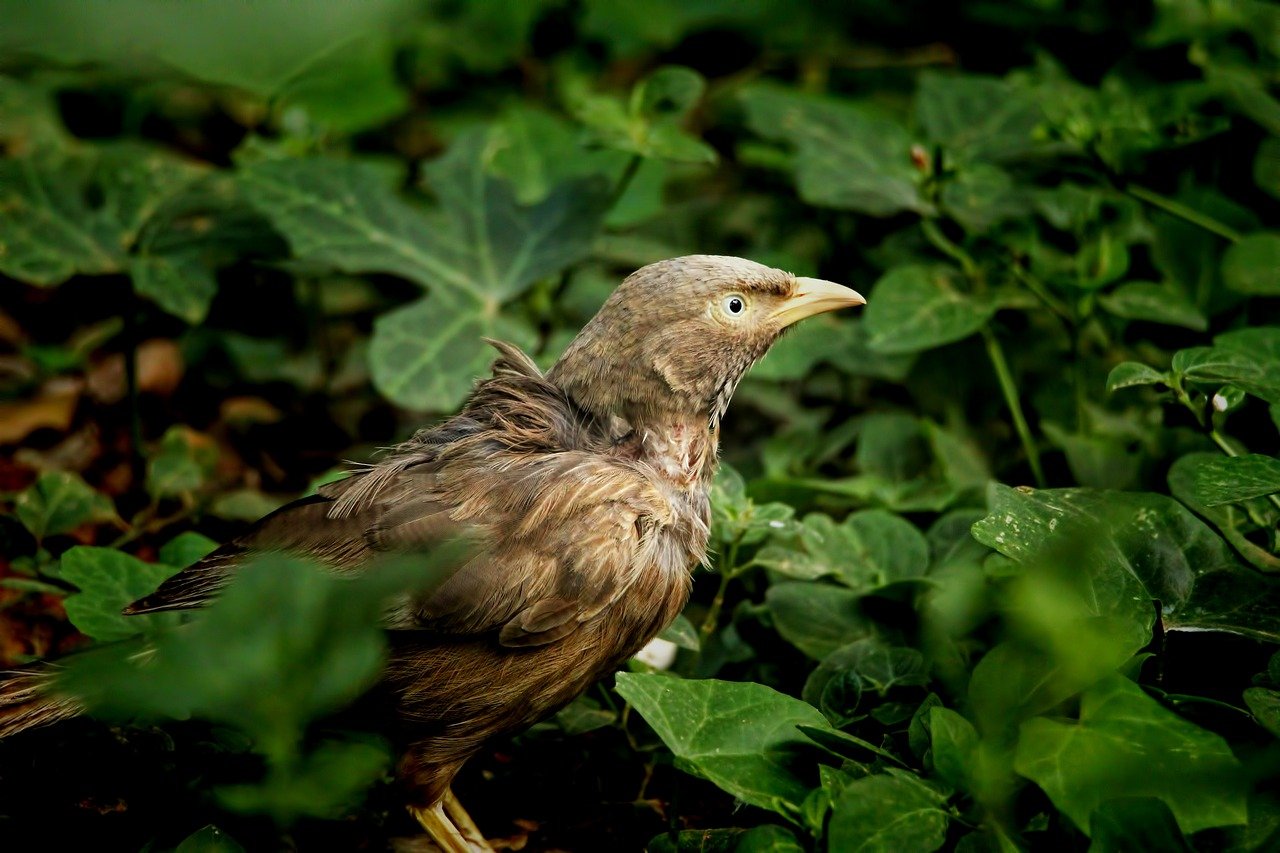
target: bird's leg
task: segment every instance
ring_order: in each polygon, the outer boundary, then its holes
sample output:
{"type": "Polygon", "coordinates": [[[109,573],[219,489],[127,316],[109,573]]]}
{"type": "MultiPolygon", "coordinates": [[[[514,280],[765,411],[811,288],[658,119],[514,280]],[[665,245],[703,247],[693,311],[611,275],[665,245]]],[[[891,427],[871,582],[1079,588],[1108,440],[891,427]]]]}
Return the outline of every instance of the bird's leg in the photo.
{"type": "Polygon", "coordinates": [[[410,806],[409,811],[443,853],[474,853],[474,848],[451,821],[446,813],[442,802],[438,802],[429,808],[410,806]]]}
{"type": "Polygon", "coordinates": [[[491,847],[473,820],[453,793],[451,789],[447,789],[441,801],[446,814],[463,837],[480,851],[493,851],[491,847]]]}

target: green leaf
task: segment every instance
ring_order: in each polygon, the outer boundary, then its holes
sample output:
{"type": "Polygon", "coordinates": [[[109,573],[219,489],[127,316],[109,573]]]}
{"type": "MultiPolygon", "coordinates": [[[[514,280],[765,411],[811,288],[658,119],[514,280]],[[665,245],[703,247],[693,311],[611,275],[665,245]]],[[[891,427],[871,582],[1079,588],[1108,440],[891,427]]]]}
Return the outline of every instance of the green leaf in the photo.
{"type": "Polygon", "coordinates": [[[1243,697],[1258,724],[1269,731],[1273,736],[1280,737],[1280,691],[1259,687],[1252,687],[1244,690],[1243,697]]]}
{"type": "Polygon", "coordinates": [[[618,673],[617,690],[655,730],[675,756],[678,767],[707,779],[746,803],[790,815],[796,813],[813,783],[797,774],[802,752],[810,746],[795,726],[804,724],[826,728],[824,717],[811,706],[759,684],[705,680],[691,681],[660,675],[618,673]]]}
{"type": "Polygon", "coordinates": [[[196,562],[206,556],[218,547],[218,543],[207,537],[194,531],[185,531],[172,538],[161,547],[159,552],[160,562],[172,566],[184,568],[196,562]]]}
{"type": "Polygon", "coordinates": [[[680,124],[701,98],[706,85],[702,76],[692,69],[680,66],[663,66],[636,85],[626,106],[611,96],[571,92],[570,107],[577,119],[589,128],[597,144],[640,157],[687,163],[714,163],[717,158],[715,149],[681,129],[680,124]]]}
{"type": "Polygon", "coordinates": [[[945,840],[949,817],[944,807],[945,797],[908,772],[890,769],[885,773],[851,781],[835,801],[828,829],[828,849],[851,853],[897,853],[908,850],[924,853],[938,849],[945,840]]]}
{"type": "Polygon", "coordinates": [[[854,513],[838,526],[830,517],[820,513],[812,513],[786,538],[796,538],[795,544],[772,544],[761,550],[755,561],[791,577],[809,579],[831,574],[859,593],[869,592],[892,583],[923,576],[928,566],[928,547],[924,537],[915,526],[888,511],[876,509],[854,513]]]}
{"type": "Polygon", "coordinates": [[[779,634],[810,657],[821,660],[851,641],[867,635],[870,631],[869,622],[859,614],[858,606],[859,594],[830,584],[786,582],[772,585],[767,591],[765,601],[779,634]]]}
{"type": "Polygon", "coordinates": [[[1197,458],[1192,469],[1192,497],[1198,502],[1208,506],[1236,503],[1280,492],[1280,459],[1256,454],[1248,454],[1237,457],[1219,457],[1197,458]]]}
{"type": "Polygon", "coordinates": [[[1252,295],[1271,296],[1280,295],[1280,235],[1269,233],[1258,233],[1246,236],[1229,247],[1223,257],[1221,274],[1224,284],[1233,291],[1252,295]]]}
{"type": "Polygon", "coordinates": [[[801,697],[819,709],[837,726],[851,722],[864,694],[874,692],[882,699],[894,688],[927,684],[927,666],[921,654],[914,649],[893,646],[873,637],[865,637],[837,649],[826,656],[806,681],[801,697]]]}
{"type": "Polygon", "coordinates": [[[586,254],[602,218],[609,191],[602,181],[561,185],[536,206],[520,207],[511,186],[486,174],[486,134],[474,130],[459,137],[446,154],[423,169],[441,204],[438,211],[419,210],[393,193],[367,164],[325,159],[296,159],[265,161],[246,168],[241,179],[248,198],[269,216],[300,258],[349,272],[389,272],[458,297],[467,294],[488,307],[517,296],[536,280],[555,273],[586,254]]]}
{"type": "Polygon", "coordinates": [[[960,273],[952,268],[940,266],[907,265],[894,268],[874,285],[864,316],[870,347],[877,352],[892,354],[907,353],[933,348],[964,339],[980,329],[995,313],[996,305],[966,293],[959,288],[960,273]]]}
{"type": "Polygon", "coordinates": [[[996,163],[1022,158],[1043,147],[1043,134],[1037,132],[1044,118],[1039,107],[1027,91],[998,79],[974,75],[944,74],[927,70],[920,75],[915,107],[916,117],[929,139],[942,146],[950,156],[965,161],[982,161],[996,163]]]}
{"type": "Polygon", "coordinates": [[[28,157],[0,160],[0,273],[37,285],[55,285],[77,274],[93,275],[122,272],[129,266],[128,254],[152,214],[169,198],[200,175],[200,170],[171,156],[141,146],[118,145],[70,155],[41,152],[28,157]],[[101,203],[89,204],[96,197],[101,203]]]}
{"type": "Polygon", "coordinates": [[[80,591],[67,597],[65,604],[68,619],[83,633],[101,642],[109,642],[157,632],[181,623],[181,616],[175,613],[163,613],[138,616],[124,616],[121,611],[128,605],[153,591],[159,584],[177,571],[175,566],[143,562],[125,553],[108,548],[77,546],[63,554],[60,564],[60,577],[78,587],[80,591]]]}
{"type": "Polygon", "coordinates": [[[533,332],[522,322],[508,319],[489,310],[484,304],[465,296],[456,301],[426,297],[375,319],[368,357],[374,384],[383,395],[407,409],[449,411],[464,399],[471,389],[476,377],[487,372],[493,353],[483,338],[499,339],[527,348],[537,341],[533,332]]]}
{"type": "Polygon", "coordinates": [[[201,489],[213,475],[218,459],[218,447],[209,437],[181,425],[176,425],[169,428],[161,439],[159,450],[150,457],[147,468],[147,489],[154,497],[171,497],[184,495],[201,489]]]}
{"type": "Polygon", "coordinates": [[[940,706],[931,708],[930,717],[931,754],[933,766],[938,775],[950,786],[971,792],[973,788],[970,776],[975,760],[975,752],[978,746],[978,734],[972,723],[956,712],[940,706]]]}
{"type": "Polygon", "coordinates": [[[1254,162],[1253,172],[1255,181],[1259,188],[1273,196],[1280,198],[1280,137],[1268,137],[1260,143],[1254,162]]]}
{"type": "Polygon", "coordinates": [[[1126,798],[1106,801],[1092,815],[1090,853],[1143,853],[1154,850],[1165,851],[1169,853],[1191,853],[1192,849],[1184,839],[1172,812],[1163,801],[1153,798],[1126,798]]]}
{"type": "Polygon", "coordinates": [[[931,209],[918,187],[924,175],[912,164],[912,138],[901,125],[858,104],[800,94],[793,91],[764,86],[755,86],[745,89],[741,95],[752,131],[767,138],[787,142],[795,148],[795,178],[801,198],[813,205],[850,209],[875,216],[889,216],[902,211],[927,212],[931,209]]]}
{"type": "Polygon", "coordinates": [[[673,643],[677,646],[694,652],[699,651],[701,645],[698,631],[690,620],[682,614],[678,614],[672,623],[665,628],[659,635],[660,638],[673,643]]]}
{"type": "Polygon", "coordinates": [[[1016,771],[1037,783],[1057,806],[1084,831],[1089,833],[1092,813],[1106,800],[1127,797],[1155,797],[1168,804],[1183,832],[1190,833],[1211,827],[1245,823],[1247,819],[1245,796],[1247,785],[1241,766],[1222,737],[1199,728],[1163,707],[1131,682],[1118,675],[1110,677],[1082,694],[1079,723],[1065,723],[1039,717],[1022,723],[1015,759],[1016,771]]]}
{"type": "Polygon", "coordinates": [[[1149,282],[1129,282],[1119,286],[1114,290],[1099,297],[1099,304],[1111,314],[1128,319],[1141,320],[1203,331],[1208,328],[1208,320],[1185,295],[1181,289],[1174,285],[1149,282]]]}
{"type": "Polygon", "coordinates": [[[1015,560],[1032,566],[1048,552],[1069,556],[1075,568],[1072,576],[1089,591],[1095,614],[1129,622],[1140,645],[1147,635],[1141,626],[1152,621],[1151,599],[1161,601],[1161,618],[1166,631],[1222,630],[1271,641],[1280,640],[1280,583],[1240,564],[1226,543],[1177,501],[1159,494],[1078,489],[1022,490],[996,484],[989,495],[990,515],[974,526],[974,538],[1015,560]]]}
{"type": "Polygon", "coordinates": [[[14,509],[16,516],[38,541],[47,536],[68,533],[85,524],[110,520],[115,517],[115,510],[109,497],[95,492],[79,475],[68,472],[46,472],[15,498],[14,509]]]}
{"type": "Polygon", "coordinates": [[[1201,347],[1181,350],[1173,356],[1172,371],[1188,381],[1215,385],[1230,384],[1270,403],[1280,403],[1280,327],[1261,326],[1241,329],[1219,335],[1215,338],[1213,347],[1201,347]]]}
{"type": "MultiPolygon", "coordinates": [[[[232,582],[209,607],[201,610],[182,630],[166,632],[154,638],[154,652],[141,661],[135,645],[110,646],[69,660],[59,678],[59,688],[82,699],[94,712],[111,718],[180,719],[194,717],[235,727],[249,736],[272,768],[294,765],[307,721],[339,709],[357,697],[377,679],[384,661],[386,640],[381,622],[388,599],[398,594],[418,594],[443,577],[444,569],[467,555],[456,548],[444,548],[427,559],[393,560],[356,578],[338,578],[302,560],[275,553],[262,554],[238,569],[232,582]],[[287,602],[289,606],[273,607],[273,618],[263,619],[264,602],[287,602]]],[[[92,548],[104,560],[119,559],[119,552],[92,548]]],[[[174,613],[129,619],[174,619],[174,613]]]]}
{"type": "Polygon", "coordinates": [[[1107,378],[1106,387],[1108,393],[1124,388],[1148,385],[1167,384],[1168,376],[1144,364],[1137,362],[1123,362],[1112,369],[1107,378]]]}
{"type": "Polygon", "coordinates": [[[986,233],[1004,220],[1020,216],[1028,212],[1030,205],[1029,197],[1003,169],[985,164],[976,164],[964,168],[953,178],[943,184],[940,200],[944,211],[967,231],[974,234],[986,233]]]}

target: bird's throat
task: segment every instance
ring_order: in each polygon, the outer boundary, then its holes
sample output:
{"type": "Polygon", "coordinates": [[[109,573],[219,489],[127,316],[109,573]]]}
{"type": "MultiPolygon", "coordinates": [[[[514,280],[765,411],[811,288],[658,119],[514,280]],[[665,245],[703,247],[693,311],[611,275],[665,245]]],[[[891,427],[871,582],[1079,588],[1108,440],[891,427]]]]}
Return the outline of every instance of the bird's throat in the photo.
{"type": "Polygon", "coordinates": [[[625,440],[628,450],[635,460],[650,465],[660,477],[679,489],[706,488],[714,474],[717,462],[718,428],[712,425],[705,416],[690,416],[672,415],[656,417],[651,414],[644,418],[630,421],[631,431],[625,440]]]}

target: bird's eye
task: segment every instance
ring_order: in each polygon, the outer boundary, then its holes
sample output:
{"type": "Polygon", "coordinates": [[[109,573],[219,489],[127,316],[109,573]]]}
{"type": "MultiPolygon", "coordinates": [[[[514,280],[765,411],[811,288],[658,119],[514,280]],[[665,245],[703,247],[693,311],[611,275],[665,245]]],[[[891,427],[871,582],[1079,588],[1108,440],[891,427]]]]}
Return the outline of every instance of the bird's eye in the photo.
{"type": "Polygon", "coordinates": [[[732,316],[740,316],[746,309],[746,304],[742,297],[736,295],[732,295],[725,298],[722,304],[725,312],[732,316]]]}

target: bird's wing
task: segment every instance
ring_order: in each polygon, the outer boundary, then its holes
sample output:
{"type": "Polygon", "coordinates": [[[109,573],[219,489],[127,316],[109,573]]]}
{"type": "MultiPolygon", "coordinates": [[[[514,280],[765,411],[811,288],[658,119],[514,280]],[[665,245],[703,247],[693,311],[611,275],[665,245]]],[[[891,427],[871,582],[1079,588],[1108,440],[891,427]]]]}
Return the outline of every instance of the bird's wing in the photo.
{"type": "Polygon", "coordinates": [[[465,561],[431,590],[396,607],[387,626],[455,635],[495,633],[504,646],[536,646],[560,639],[597,614],[633,586],[645,572],[671,561],[673,571],[684,571],[679,557],[664,555],[657,529],[670,521],[670,506],[641,475],[587,453],[565,452],[525,461],[525,465],[489,466],[468,472],[440,471],[436,465],[406,466],[390,473],[373,471],[325,488],[321,494],[292,503],[261,520],[252,530],[164,582],[156,591],[125,610],[132,614],[199,607],[207,604],[230,579],[236,566],[254,551],[284,551],[310,556],[342,573],[358,572],[375,561],[379,554],[427,552],[440,543],[466,537],[477,544],[465,561]],[[365,489],[359,479],[377,474],[382,479],[375,491],[365,489]]]}
{"type": "Polygon", "coordinates": [[[231,579],[236,568],[254,553],[277,551],[309,557],[339,573],[355,573],[371,563],[379,552],[427,551],[435,544],[469,536],[469,526],[452,520],[445,506],[433,498],[430,486],[435,474],[429,465],[398,468],[373,500],[363,501],[360,507],[340,514],[334,511],[344,496],[359,488],[363,479],[379,474],[377,468],[320,488],[320,493],[290,503],[261,519],[250,530],[164,581],[156,591],[126,607],[126,615],[205,607],[231,579]]]}

